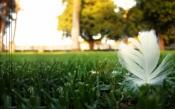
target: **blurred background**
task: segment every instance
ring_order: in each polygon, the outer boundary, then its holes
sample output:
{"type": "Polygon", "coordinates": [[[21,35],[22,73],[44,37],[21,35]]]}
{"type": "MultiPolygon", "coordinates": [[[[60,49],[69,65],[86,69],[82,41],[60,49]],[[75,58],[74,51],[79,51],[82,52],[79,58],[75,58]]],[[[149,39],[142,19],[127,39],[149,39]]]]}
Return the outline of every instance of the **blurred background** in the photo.
{"type": "Polygon", "coordinates": [[[175,0],[153,0],[155,1],[149,0],[0,0],[0,52],[23,52],[27,51],[42,52],[65,51],[73,51],[96,50],[117,50],[119,42],[122,41],[127,44],[130,44],[127,39],[131,37],[137,38],[138,32],[143,31],[154,29],[158,37],[158,41],[161,50],[170,50],[175,49],[175,0]]]}

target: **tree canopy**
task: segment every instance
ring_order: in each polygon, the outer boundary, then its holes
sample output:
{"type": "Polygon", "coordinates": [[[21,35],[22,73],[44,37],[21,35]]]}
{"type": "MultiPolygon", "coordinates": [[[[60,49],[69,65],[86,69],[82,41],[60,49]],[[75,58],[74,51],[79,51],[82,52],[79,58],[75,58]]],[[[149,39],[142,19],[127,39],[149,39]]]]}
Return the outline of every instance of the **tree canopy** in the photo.
{"type": "Polygon", "coordinates": [[[4,49],[4,38],[6,27],[8,27],[10,25],[11,21],[13,18],[12,19],[12,14],[15,10],[15,0],[0,0],[0,34],[1,32],[0,39],[0,51],[3,51],[4,49]]]}
{"type": "MultiPolygon", "coordinates": [[[[3,12],[2,12],[4,8],[6,11],[6,16],[5,14],[6,18],[6,22],[5,25],[6,23],[5,27],[8,27],[10,24],[10,19],[14,19],[12,18],[12,14],[15,10],[14,11],[15,7],[15,0],[0,0],[0,6],[1,4],[0,11],[0,16],[3,16],[3,12]],[[3,6],[4,1],[6,4],[6,6],[3,6]]],[[[0,26],[3,21],[2,17],[0,17],[0,26]]],[[[0,28],[1,30],[1,25],[0,28]]]]}
{"type": "MultiPolygon", "coordinates": [[[[162,39],[168,43],[175,35],[175,1],[173,0],[136,0],[137,4],[135,6],[130,9],[125,11],[121,9],[117,13],[113,10],[117,7],[116,6],[112,0],[83,0],[81,12],[80,26],[81,28],[80,33],[83,38],[88,41],[94,40],[92,36],[98,34],[99,32],[103,36],[107,35],[107,37],[117,39],[115,38],[123,36],[125,35],[130,36],[134,36],[138,35],[138,32],[141,31],[154,29],[158,35],[161,40],[163,41],[162,39]],[[125,13],[127,14],[127,18],[122,18],[125,13]]],[[[59,20],[58,29],[61,30],[66,31],[69,33],[71,32],[72,10],[72,0],[66,0],[68,3],[66,8],[61,16],[59,16],[59,20]]]]}
{"type": "MultiPolygon", "coordinates": [[[[80,33],[83,38],[88,41],[94,41],[93,36],[99,34],[100,32],[102,36],[106,35],[111,38],[114,38],[122,36],[123,34],[124,21],[125,21],[122,17],[122,15],[124,11],[121,11],[117,13],[113,10],[117,7],[116,6],[112,0],[82,0],[81,14],[80,17],[80,33]]],[[[61,30],[66,31],[69,33],[71,33],[72,21],[72,7],[73,5],[72,0],[67,0],[68,3],[66,8],[61,16],[59,16],[58,30],[61,30]]]]}
{"type": "Polygon", "coordinates": [[[128,18],[127,16],[128,23],[127,27],[125,29],[126,32],[130,35],[138,33],[138,31],[145,30],[155,29],[156,32],[163,35],[165,37],[163,38],[170,37],[175,34],[175,1],[173,0],[136,0],[137,2],[136,6],[130,9],[128,13],[128,18]]]}

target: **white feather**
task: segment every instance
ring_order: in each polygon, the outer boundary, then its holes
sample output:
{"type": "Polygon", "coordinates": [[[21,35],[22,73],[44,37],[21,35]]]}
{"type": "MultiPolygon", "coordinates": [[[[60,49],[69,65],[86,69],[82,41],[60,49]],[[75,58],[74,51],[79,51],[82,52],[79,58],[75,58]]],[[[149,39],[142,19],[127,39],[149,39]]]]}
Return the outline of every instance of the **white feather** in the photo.
{"type": "Polygon", "coordinates": [[[123,44],[125,43],[120,44],[118,53],[119,61],[128,71],[134,75],[135,75],[136,78],[132,78],[133,82],[139,86],[143,84],[158,84],[162,82],[163,80],[170,72],[169,70],[165,70],[170,64],[168,60],[170,56],[170,54],[165,57],[165,58],[160,65],[156,68],[157,64],[158,64],[160,55],[160,51],[156,35],[155,36],[155,31],[151,30],[152,31],[140,32],[138,37],[139,41],[135,40],[134,38],[130,38],[129,41],[139,50],[136,50],[132,47],[129,45],[123,44]]]}

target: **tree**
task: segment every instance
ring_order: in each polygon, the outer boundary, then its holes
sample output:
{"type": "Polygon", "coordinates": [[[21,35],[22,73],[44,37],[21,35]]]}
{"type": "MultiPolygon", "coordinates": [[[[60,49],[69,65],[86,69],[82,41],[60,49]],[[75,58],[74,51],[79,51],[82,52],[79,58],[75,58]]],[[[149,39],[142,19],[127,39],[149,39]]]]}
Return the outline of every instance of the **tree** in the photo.
{"type": "MultiPolygon", "coordinates": [[[[83,0],[82,5],[80,6],[82,6],[80,18],[80,34],[85,40],[89,42],[90,48],[90,50],[93,50],[94,41],[99,40],[104,36],[110,37],[111,38],[115,38],[123,35],[124,20],[122,17],[122,11],[117,13],[113,10],[117,7],[116,6],[112,0],[83,0]],[[102,37],[99,39],[95,39],[92,37],[96,35],[100,33],[102,37]]],[[[71,29],[72,25],[71,26],[72,17],[69,16],[72,16],[72,2],[70,1],[69,0],[66,8],[61,16],[59,16],[59,19],[58,30],[68,31],[66,32],[71,33],[71,29]]]]}
{"type": "Polygon", "coordinates": [[[14,13],[16,14],[16,18],[14,20],[14,24],[15,22],[14,27],[15,25],[14,29],[12,41],[10,43],[10,47],[11,45],[10,50],[11,53],[15,52],[15,42],[14,42],[16,34],[17,23],[18,17],[18,13],[20,9],[20,0],[16,0],[15,3],[14,13]]]}
{"type": "Polygon", "coordinates": [[[4,49],[4,43],[3,45],[4,42],[5,28],[9,26],[11,22],[10,23],[10,19],[14,19],[12,17],[12,12],[14,12],[15,3],[14,0],[0,0],[1,7],[0,8],[1,13],[0,14],[0,34],[1,32],[0,37],[0,51],[3,51],[4,49]]]}
{"type": "Polygon", "coordinates": [[[4,49],[4,43],[3,45],[4,39],[5,30],[6,20],[6,13],[7,15],[6,7],[7,3],[4,1],[3,0],[1,4],[2,4],[1,14],[2,12],[1,16],[1,20],[0,18],[1,22],[0,23],[1,23],[0,27],[1,31],[0,29],[1,34],[0,37],[1,35],[0,42],[0,51],[3,51],[4,49]]]}
{"type": "Polygon", "coordinates": [[[14,30],[13,39],[12,41],[14,42],[15,37],[16,33],[16,29],[18,17],[18,13],[20,9],[20,0],[16,0],[15,5],[15,10],[14,11],[16,15],[15,24],[14,30]]]}
{"type": "Polygon", "coordinates": [[[73,5],[73,9],[72,24],[71,36],[72,38],[72,50],[78,51],[77,50],[79,51],[80,49],[79,39],[80,33],[80,12],[81,4],[81,0],[74,0],[73,5]]]}
{"type": "MultiPolygon", "coordinates": [[[[132,24],[128,25],[128,26],[126,30],[129,31],[129,27],[130,28],[136,28],[135,31],[155,29],[156,33],[158,34],[160,45],[160,49],[164,49],[164,43],[163,39],[165,39],[168,35],[168,37],[174,35],[175,33],[175,11],[174,13],[175,7],[175,1],[173,0],[137,0],[137,5],[129,10],[128,17],[128,21],[132,24]]],[[[133,30],[135,29],[131,29],[133,30]]]]}

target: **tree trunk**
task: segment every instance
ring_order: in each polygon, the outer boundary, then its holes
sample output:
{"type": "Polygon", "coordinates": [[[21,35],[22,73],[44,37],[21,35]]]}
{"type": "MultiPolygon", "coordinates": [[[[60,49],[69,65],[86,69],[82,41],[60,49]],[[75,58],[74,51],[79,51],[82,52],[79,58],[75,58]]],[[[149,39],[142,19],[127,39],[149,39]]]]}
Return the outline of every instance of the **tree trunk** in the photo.
{"type": "Polygon", "coordinates": [[[7,4],[6,1],[3,1],[2,4],[3,10],[2,8],[1,21],[1,28],[0,33],[1,31],[0,38],[0,52],[4,51],[4,37],[5,31],[6,17],[6,11],[7,13],[6,8],[7,4]]]}
{"type": "Polygon", "coordinates": [[[11,44],[11,48],[10,52],[12,53],[15,52],[15,43],[14,39],[15,41],[16,32],[17,24],[18,16],[18,12],[20,8],[19,3],[20,5],[20,0],[16,0],[15,6],[16,4],[15,10],[16,16],[15,20],[14,24],[15,22],[14,27],[15,25],[14,29],[13,38],[11,44]]]}
{"type": "Polygon", "coordinates": [[[15,2],[16,5],[15,10],[16,16],[15,23],[14,27],[15,25],[14,29],[13,38],[12,42],[13,40],[13,43],[16,35],[16,30],[18,17],[18,12],[20,8],[19,6],[20,2],[20,0],[16,0],[16,4],[15,2]]]}
{"type": "Polygon", "coordinates": [[[164,41],[162,36],[161,33],[158,33],[159,40],[159,44],[160,50],[164,50],[164,41]]]}
{"type": "Polygon", "coordinates": [[[15,5],[16,5],[15,8],[16,17],[15,20],[15,24],[13,36],[12,42],[8,43],[11,45],[11,50],[10,51],[11,53],[15,52],[15,42],[16,30],[18,17],[18,12],[20,8],[19,6],[20,2],[20,0],[16,0],[15,5]]]}
{"type": "Polygon", "coordinates": [[[89,41],[89,50],[92,51],[94,50],[94,41],[89,41]]]}
{"type": "Polygon", "coordinates": [[[72,29],[71,33],[72,41],[72,50],[75,51],[79,51],[80,49],[79,37],[80,35],[80,5],[81,7],[80,3],[81,5],[81,0],[74,0],[73,10],[72,23],[72,29]]]}
{"type": "Polygon", "coordinates": [[[9,46],[9,52],[12,53],[16,52],[15,51],[15,45],[13,41],[9,42],[9,44],[10,48],[9,46]]]}

